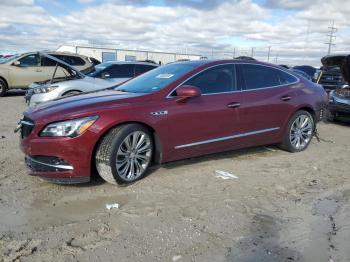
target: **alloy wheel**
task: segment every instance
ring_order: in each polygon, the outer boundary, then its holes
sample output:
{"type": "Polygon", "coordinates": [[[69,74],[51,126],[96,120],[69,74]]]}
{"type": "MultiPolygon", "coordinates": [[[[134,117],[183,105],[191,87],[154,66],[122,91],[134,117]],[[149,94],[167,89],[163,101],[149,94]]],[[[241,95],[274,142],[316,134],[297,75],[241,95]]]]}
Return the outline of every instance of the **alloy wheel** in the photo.
{"type": "Polygon", "coordinates": [[[132,181],[135,180],[142,175],[144,171],[148,166],[151,160],[152,153],[152,149],[151,140],[147,134],[141,131],[135,131],[128,135],[121,143],[117,152],[116,159],[116,166],[118,174],[124,179],[128,181],[132,181]]]}
{"type": "Polygon", "coordinates": [[[308,144],[312,137],[313,133],[313,120],[310,116],[306,115],[302,114],[304,115],[299,115],[294,121],[291,126],[290,133],[290,141],[292,145],[295,149],[301,150],[305,148],[308,144]]]}

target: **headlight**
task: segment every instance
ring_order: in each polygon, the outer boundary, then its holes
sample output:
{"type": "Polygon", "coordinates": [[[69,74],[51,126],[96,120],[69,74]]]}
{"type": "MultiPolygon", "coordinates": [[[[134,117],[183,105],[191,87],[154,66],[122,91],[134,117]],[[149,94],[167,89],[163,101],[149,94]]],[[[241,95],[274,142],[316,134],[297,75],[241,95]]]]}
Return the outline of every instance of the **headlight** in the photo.
{"type": "Polygon", "coordinates": [[[41,131],[40,136],[43,137],[75,137],[80,135],[86,131],[98,118],[97,116],[92,116],[94,117],[88,117],[76,119],[65,121],[60,122],[52,123],[48,125],[41,131]]]}
{"type": "Polygon", "coordinates": [[[59,87],[58,85],[49,85],[51,86],[46,86],[38,87],[34,88],[34,93],[36,94],[43,93],[47,93],[52,91],[59,87]]]}

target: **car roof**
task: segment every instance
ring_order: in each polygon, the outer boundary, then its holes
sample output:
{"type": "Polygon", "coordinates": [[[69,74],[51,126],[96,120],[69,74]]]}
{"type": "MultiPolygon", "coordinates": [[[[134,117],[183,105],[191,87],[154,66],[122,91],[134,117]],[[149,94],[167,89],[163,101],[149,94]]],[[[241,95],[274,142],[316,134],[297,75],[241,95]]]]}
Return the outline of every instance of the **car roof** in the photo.
{"type": "Polygon", "coordinates": [[[182,61],[174,62],[174,64],[190,64],[198,67],[201,66],[208,66],[222,64],[226,64],[231,63],[236,64],[234,63],[241,64],[257,64],[275,67],[276,68],[280,68],[280,67],[274,64],[263,62],[258,60],[244,59],[202,59],[204,60],[200,60],[182,61]]]}
{"type": "Polygon", "coordinates": [[[104,64],[121,64],[119,65],[127,64],[144,65],[148,65],[157,67],[160,65],[153,63],[146,62],[130,61],[108,61],[106,62],[101,63],[104,64]]]}

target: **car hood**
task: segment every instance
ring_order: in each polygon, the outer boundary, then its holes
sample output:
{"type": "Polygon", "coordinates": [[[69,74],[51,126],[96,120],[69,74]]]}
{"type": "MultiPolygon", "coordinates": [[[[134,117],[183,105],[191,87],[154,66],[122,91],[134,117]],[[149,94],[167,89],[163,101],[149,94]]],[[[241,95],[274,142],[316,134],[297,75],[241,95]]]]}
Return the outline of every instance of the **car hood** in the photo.
{"type": "Polygon", "coordinates": [[[343,61],[346,56],[347,55],[330,55],[323,57],[321,60],[321,62],[323,66],[328,68],[331,67],[340,67],[342,65],[343,61]]]}
{"type": "Polygon", "coordinates": [[[43,121],[48,122],[57,121],[79,117],[82,117],[91,113],[95,113],[101,110],[116,107],[127,106],[140,100],[140,102],[144,102],[148,99],[146,98],[139,99],[142,95],[151,99],[151,95],[138,93],[129,93],[112,90],[103,90],[105,91],[94,92],[68,97],[62,98],[49,102],[41,104],[33,108],[31,107],[27,109],[24,113],[25,116],[37,122],[41,122],[43,121]]]}

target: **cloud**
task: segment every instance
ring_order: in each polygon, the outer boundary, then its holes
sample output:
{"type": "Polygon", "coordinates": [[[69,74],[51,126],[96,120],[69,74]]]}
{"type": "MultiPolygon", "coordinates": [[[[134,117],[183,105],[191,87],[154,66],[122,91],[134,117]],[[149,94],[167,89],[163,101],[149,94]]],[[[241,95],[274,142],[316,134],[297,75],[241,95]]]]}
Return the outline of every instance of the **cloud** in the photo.
{"type": "Polygon", "coordinates": [[[341,0],[331,0],[327,2],[319,0],[310,1],[268,0],[263,4],[257,4],[251,0],[209,1],[192,0],[188,1],[173,1],[167,0],[159,1],[137,0],[108,0],[104,2],[85,0],[79,2],[92,3],[94,5],[82,5],[65,14],[47,12],[44,7],[37,2],[21,0],[2,0],[0,4],[1,15],[0,20],[0,50],[12,50],[16,51],[42,49],[54,49],[63,44],[81,42],[89,42],[95,45],[134,49],[148,49],[161,51],[184,52],[197,53],[209,56],[229,58],[233,56],[234,50],[239,55],[250,55],[253,46],[254,53],[258,58],[266,60],[268,47],[271,46],[271,57],[278,55],[280,63],[304,63],[308,58],[312,64],[318,64],[320,57],[324,55],[326,51],[327,32],[333,18],[338,29],[335,50],[341,51],[350,50],[349,40],[350,21],[347,16],[350,11],[350,6],[342,4],[341,0]]]}

